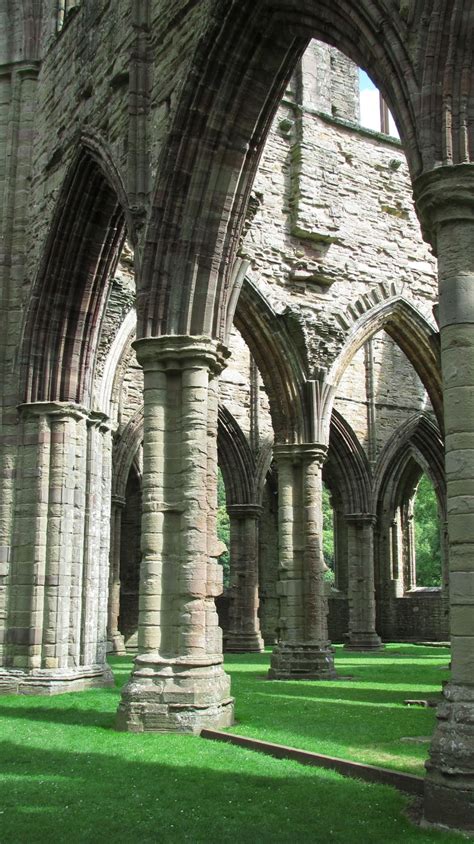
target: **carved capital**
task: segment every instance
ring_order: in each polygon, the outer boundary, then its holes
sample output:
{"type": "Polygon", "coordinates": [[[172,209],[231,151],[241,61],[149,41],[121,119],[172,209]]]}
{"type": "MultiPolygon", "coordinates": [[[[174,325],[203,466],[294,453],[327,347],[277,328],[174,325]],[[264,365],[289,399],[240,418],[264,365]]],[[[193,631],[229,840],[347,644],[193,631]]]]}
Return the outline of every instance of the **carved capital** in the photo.
{"type": "Polygon", "coordinates": [[[417,178],[414,183],[414,198],[424,237],[433,247],[435,254],[437,247],[437,237],[439,226],[446,222],[461,221],[471,221],[474,225],[474,164],[459,164],[461,165],[439,167],[417,178]]]}
{"type": "Polygon", "coordinates": [[[227,512],[230,518],[247,519],[249,518],[260,519],[263,511],[263,507],[255,503],[247,503],[245,504],[235,504],[227,506],[227,512]]]}
{"type": "Polygon", "coordinates": [[[328,449],[326,445],[321,443],[305,443],[301,444],[283,444],[274,446],[274,456],[278,464],[281,460],[285,460],[295,464],[317,461],[321,468],[326,459],[328,449]]]}
{"type": "Polygon", "coordinates": [[[203,368],[207,367],[212,375],[218,375],[224,368],[230,353],[222,344],[211,338],[203,336],[171,335],[165,335],[160,337],[144,338],[134,341],[132,345],[136,352],[137,359],[145,371],[159,370],[164,371],[182,371],[186,369],[203,368]]]}

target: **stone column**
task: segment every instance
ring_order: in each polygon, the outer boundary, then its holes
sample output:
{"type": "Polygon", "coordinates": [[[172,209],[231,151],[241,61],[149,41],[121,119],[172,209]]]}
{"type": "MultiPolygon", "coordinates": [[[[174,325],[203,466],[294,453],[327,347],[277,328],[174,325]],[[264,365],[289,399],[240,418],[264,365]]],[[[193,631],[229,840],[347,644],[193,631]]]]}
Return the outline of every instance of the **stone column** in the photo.
{"type": "Polygon", "coordinates": [[[234,653],[261,652],[265,649],[261,634],[258,614],[259,598],[258,553],[258,525],[263,508],[255,504],[243,504],[227,506],[230,522],[230,565],[231,577],[229,629],[225,637],[225,651],[234,653]]]}
{"type": "Polygon", "coordinates": [[[345,647],[350,650],[364,651],[381,649],[382,645],[380,637],[376,634],[376,613],[374,579],[374,526],[376,519],[374,515],[370,514],[355,513],[346,515],[348,534],[348,553],[349,567],[348,571],[349,579],[348,585],[349,605],[349,628],[348,641],[345,647]]]}
{"type": "Polygon", "coordinates": [[[439,265],[439,308],[444,405],[449,552],[452,672],[450,681],[444,686],[443,701],[437,709],[438,722],[431,745],[425,785],[424,813],[426,821],[474,830],[474,165],[461,165],[454,167],[440,167],[415,182],[415,196],[422,221],[436,249],[439,265]]]}
{"type": "Polygon", "coordinates": [[[74,404],[36,403],[21,406],[20,413],[22,435],[16,485],[9,621],[10,636],[7,648],[6,667],[0,671],[0,691],[7,692],[50,694],[113,683],[111,673],[105,661],[105,631],[98,621],[103,615],[108,597],[100,576],[103,545],[109,541],[102,530],[94,531],[92,512],[102,513],[102,485],[98,490],[91,478],[91,455],[93,450],[96,473],[102,473],[103,439],[101,431],[105,420],[74,404]],[[91,429],[98,430],[98,439],[91,440],[91,429]],[[94,630],[90,629],[89,611],[94,623],[94,630]]]}
{"type": "Polygon", "coordinates": [[[111,519],[110,557],[109,574],[109,591],[107,637],[107,650],[117,655],[124,655],[126,652],[124,638],[119,629],[120,601],[120,569],[122,513],[125,505],[125,499],[121,496],[116,495],[112,496],[111,519]]]}
{"type": "Polygon", "coordinates": [[[408,592],[416,587],[416,561],[415,538],[415,531],[413,505],[413,499],[404,504],[402,508],[403,538],[403,578],[404,592],[408,592]]]}
{"type": "Polygon", "coordinates": [[[279,575],[278,592],[280,599],[279,642],[273,651],[269,679],[327,679],[335,677],[333,652],[328,639],[327,626],[328,607],[324,579],[325,564],[322,549],[322,467],[327,451],[325,446],[317,444],[277,446],[275,452],[278,468],[279,500],[279,575]]]}
{"type": "Polygon", "coordinates": [[[218,626],[214,598],[222,588],[222,573],[215,559],[218,544],[216,537],[208,535],[216,519],[209,513],[208,478],[211,466],[216,474],[217,403],[215,399],[215,378],[224,362],[217,343],[207,338],[166,336],[140,340],[135,343],[137,357],[144,370],[144,425],[142,505],[142,547],[138,652],[131,678],[123,690],[117,716],[117,729],[133,731],[174,731],[198,733],[203,726],[229,726],[233,721],[233,701],[230,695],[230,681],[223,669],[222,634],[218,626]]]}

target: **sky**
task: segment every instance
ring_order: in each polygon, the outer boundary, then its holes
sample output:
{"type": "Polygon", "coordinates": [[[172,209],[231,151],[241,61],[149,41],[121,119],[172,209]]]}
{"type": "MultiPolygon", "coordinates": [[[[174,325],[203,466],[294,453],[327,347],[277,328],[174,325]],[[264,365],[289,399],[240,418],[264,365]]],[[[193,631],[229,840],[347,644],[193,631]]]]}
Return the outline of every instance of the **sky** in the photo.
{"type": "MultiPolygon", "coordinates": [[[[376,131],[380,131],[380,117],[379,96],[378,91],[366,73],[360,69],[359,72],[360,94],[360,109],[361,113],[360,122],[362,126],[376,131]]],[[[398,138],[398,133],[392,116],[390,114],[390,134],[398,138]]]]}

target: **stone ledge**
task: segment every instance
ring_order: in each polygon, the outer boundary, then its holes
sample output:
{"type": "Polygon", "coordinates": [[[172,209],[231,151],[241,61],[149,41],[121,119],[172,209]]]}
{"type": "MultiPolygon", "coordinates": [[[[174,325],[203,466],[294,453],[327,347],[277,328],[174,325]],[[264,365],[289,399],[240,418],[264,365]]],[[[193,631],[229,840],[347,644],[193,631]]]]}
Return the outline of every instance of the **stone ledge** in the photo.
{"type": "Polygon", "coordinates": [[[415,775],[329,756],[274,743],[227,733],[211,729],[203,729],[200,734],[203,739],[226,742],[278,758],[294,760],[302,764],[334,770],[342,775],[380,784],[389,785],[411,795],[422,796],[424,792],[424,779],[415,775]]]}

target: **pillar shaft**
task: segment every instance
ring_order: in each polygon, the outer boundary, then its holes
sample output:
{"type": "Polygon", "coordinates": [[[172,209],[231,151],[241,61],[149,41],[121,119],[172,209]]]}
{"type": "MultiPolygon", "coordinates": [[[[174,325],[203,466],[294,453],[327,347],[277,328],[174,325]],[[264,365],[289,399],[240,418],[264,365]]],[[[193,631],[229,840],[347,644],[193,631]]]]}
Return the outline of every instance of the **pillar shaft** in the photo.
{"type": "Polygon", "coordinates": [[[230,652],[262,652],[264,648],[258,616],[259,598],[258,547],[258,526],[262,508],[255,504],[245,504],[241,505],[231,505],[227,508],[230,521],[230,564],[231,578],[229,628],[225,638],[225,651],[230,652]]]}
{"type": "Polygon", "coordinates": [[[217,478],[217,405],[215,380],[222,363],[217,345],[210,339],[174,336],[141,340],[136,343],[137,356],[144,369],[144,420],[140,597],[138,653],[131,679],[123,690],[117,717],[118,729],[140,732],[146,730],[198,732],[205,725],[224,726],[233,722],[233,702],[230,696],[230,682],[222,667],[222,634],[218,625],[214,598],[222,589],[222,573],[217,563],[218,544],[215,534],[215,504],[211,504],[217,478]]]}
{"type": "Polygon", "coordinates": [[[349,626],[348,641],[345,647],[351,650],[367,650],[380,649],[381,641],[376,632],[376,613],[374,579],[374,529],[375,517],[370,514],[362,514],[358,513],[346,515],[348,531],[349,583],[349,626]]]}
{"type": "Polygon", "coordinates": [[[112,497],[109,577],[109,595],[107,629],[107,650],[121,656],[126,653],[124,639],[119,629],[120,601],[120,593],[121,581],[120,577],[122,513],[125,505],[125,499],[116,495],[112,497]]]}
{"type": "Polygon", "coordinates": [[[11,596],[9,608],[9,638],[4,669],[0,670],[0,690],[4,692],[37,693],[50,694],[112,683],[111,673],[105,661],[105,615],[107,603],[107,588],[104,561],[108,552],[108,521],[102,517],[110,500],[107,485],[110,474],[110,433],[102,415],[92,414],[76,405],[57,403],[37,403],[21,406],[20,413],[22,434],[16,483],[16,501],[13,526],[15,541],[11,564],[11,596]]]}
{"type": "Polygon", "coordinates": [[[474,198],[474,167],[470,165],[440,168],[419,179],[414,187],[421,218],[436,244],[439,267],[439,307],[446,446],[447,511],[450,582],[451,644],[452,664],[451,681],[444,687],[443,702],[437,709],[438,722],[431,745],[426,777],[424,812],[426,821],[474,830],[474,198]]]}
{"type": "Polygon", "coordinates": [[[278,446],[274,451],[278,462],[279,486],[279,574],[278,593],[280,597],[279,641],[273,652],[269,677],[273,679],[297,678],[308,679],[327,679],[335,676],[332,651],[327,632],[327,616],[328,608],[324,580],[325,565],[322,549],[322,465],[326,455],[326,448],[321,445],[278,446]]]}

